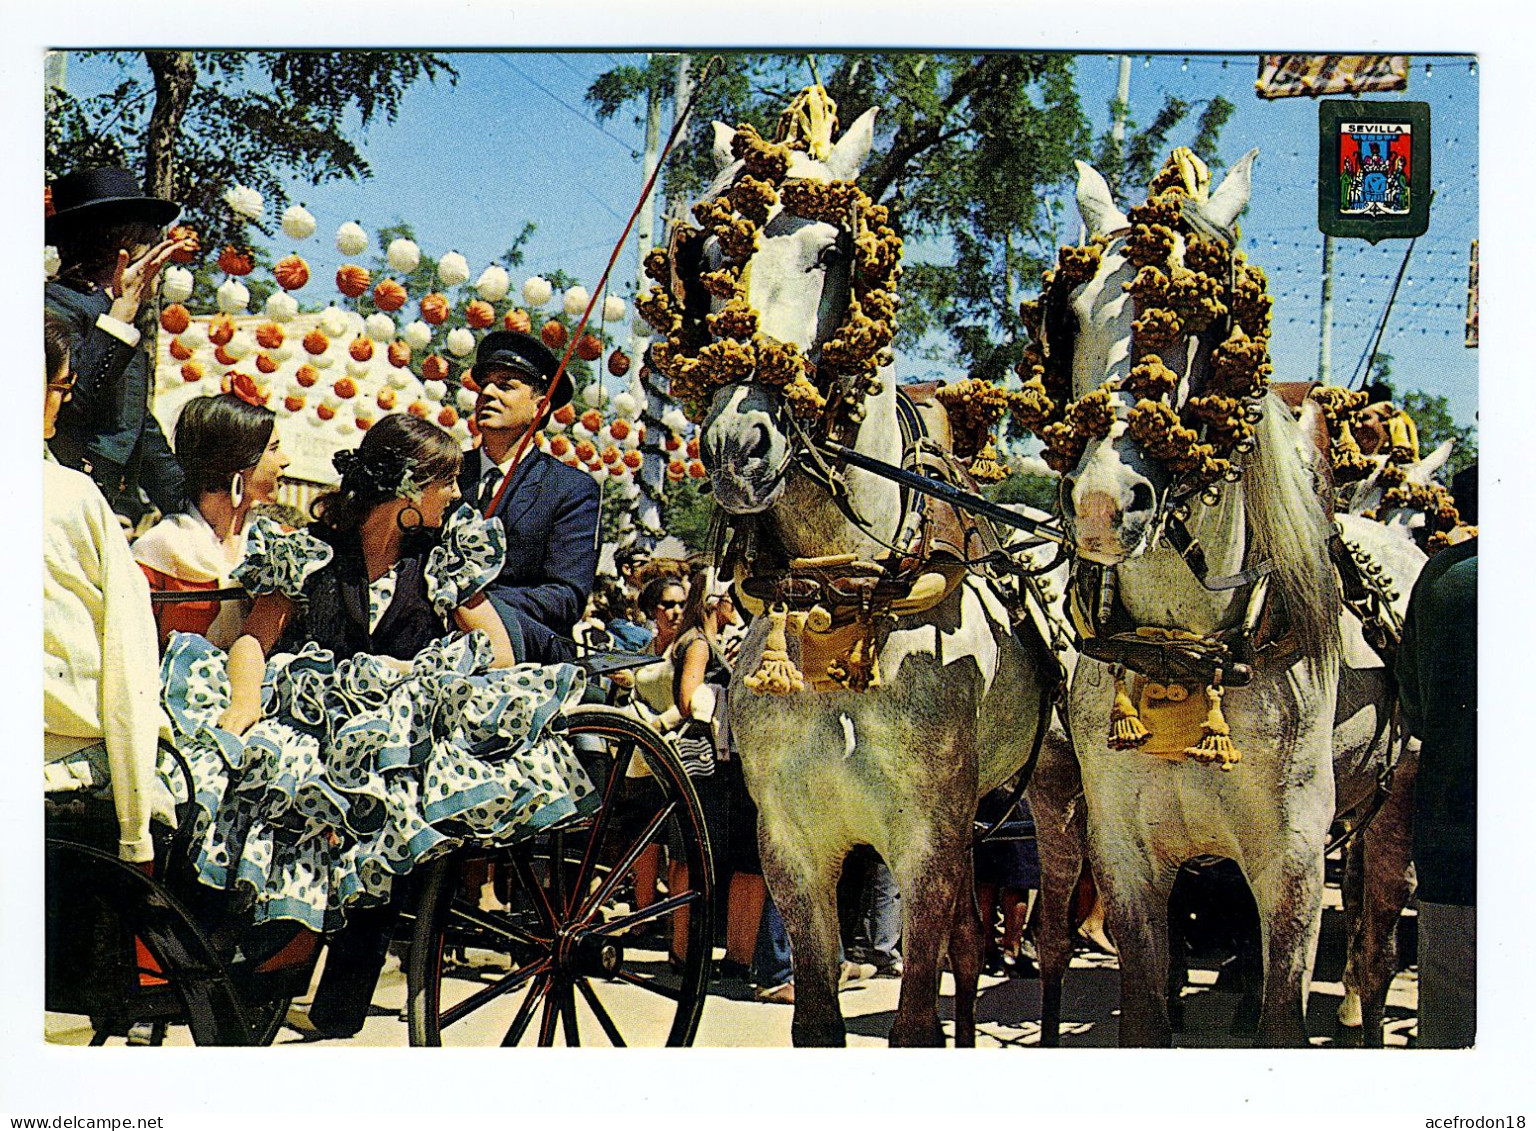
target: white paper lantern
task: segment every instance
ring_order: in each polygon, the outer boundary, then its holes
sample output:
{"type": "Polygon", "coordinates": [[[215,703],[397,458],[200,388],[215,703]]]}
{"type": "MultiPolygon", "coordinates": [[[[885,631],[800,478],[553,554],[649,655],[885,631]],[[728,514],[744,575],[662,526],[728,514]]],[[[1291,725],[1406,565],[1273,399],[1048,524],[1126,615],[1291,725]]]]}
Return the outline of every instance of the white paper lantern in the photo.
{"type": "Polygon", "coordinates": [[[432,340],[432,328],[426,323],[418,319],[407,325],[401,335],[414,352],[426,349],[432,340]]]}
{"type": "Polygon", "coordinates": [[[639,406],[635,397],[627,391],[618,394],[613,398],[612,407],[615,414],[622,419],[633,421],[638,416],[639,406]]]}
{"type": "Polygon", "coordinates": [[[296,300],[286,292],[276,291],[268,297],[265,304],[265,312],[267,317],[273,321],[280,323],[290,321],[298,312],[298,305],[296,300]]]}
{"type": "Polygon", "coordinates": [[[467,261],[464,256],[455,251],[443,256],[439,262],[437,272],[440,283],[447,288],[461,285],[469,279],[469,269],[467,261]]]}
{"type": "Polygon", "coordinates": [[[603,306],[603,321],[613,322],[623,319],[627,312],[627,305],[623,299],[617,296],[610,295],[605,298],[603,306]]]}
{"type": "Polygon", "coordinates": [[[398,368],[391,366],[386,373],[386,382],[395,389],[404,390],[412,379],[412,375],[408,368],[398,368]]]}
{"type": "Polygon", "coordinates": [[[56,277],[60,267],[60,258],[56,247],[47,244],[44,249],[44,264],[45,278],[52,279],[56,277]]]}
{"type": "Polygon", "coordinates": [[[430,380],[424,383],[424,393],[427,399],[434,402],[441,402],[446,394],[447,386],[445,382],[438,380],[430,380]]]}
{"type": "Polygon", "coordinates": [[[317,226],[314,216],[301,205],[294,205],[285,210],[281,219],[282,230],[290,239],[299,240],[307,239],[314,234],[317,226]]]}
{"type": "Polygon", "coordinates": [[[446,343],[448,351],[458,357],[467,356],[475,350],[476,342],[473,332],[463,327],[459,327],[450,331],[447,336],[446,343]]]}
{"type": "Polygon", "coordinates": [[[319,321],[320,327],[328,337],[334,340],[344,334],[348,325],[347,312],[333,304],[321,312],[319,321]]]}
{"type": "Polygon", "coordinates": [[[661,423],[673,433],[681,434],[688,429],[688,420],[681,410],[674,406],[662,414],[661,423]]]}
{"type": "Polygon", "coordinates": [[[349,355],[346,366],[348,374],[355,378],[361,378],[366,377],[372,367],[370,361],[360,361],[354,358],[349,355]]]}
{"type": "Polygon", "coordinates": [[[590,296],[586,289],[578,285],[570,288],[565,292],[563,300],[563,308],[566,314],[575,317],[580,317],[585,311],[590,301],[590,296]]]}
{"type": "Polygon", "coordinates": [[[404,238],[396,238],[390,243],[386,252],[386,258],[391,268],[403,274],[408,275],[416,270],[420,263],[420,249],[414,241],[404,238]]]}
{"type": "Polygon", "coordinates": [[[368,247],[368,236],[366,232],[359,224],[349,221],[339,227],[336,234],[336,244],[337,250],[347,257],[361,255],[368,247]]]}
{"type": "Polygon", "coordinates": [[[323,370],[330,368],[336,363],[336,354],[334,349],[328,349],[324,353],[310,357],[308,363],[318,369],[323,370]]]}
{"type": "Polygon", "coordinates": [[[510,288],[510,279],[506,269],[496,265],[491,265],[484,270],[475,285],[479,297],[487,302],[496,303],[505,298],[510,288]]]}
{"type": "Polygon", "coordinates": [[[267,351],[270,357],[279,362],[287,361],[294,356],[295,348],[292,341],[286,338],[279,345],[267,351]]]}
{"type": "Polygon", "coordinates": [[[582,391],[582,400],[588,405],[594,407],[600,407],[605,403],[606,397],[605,391],[599,381],[592,381],[582,391]]]}
{"type": "Polygon", "coordinates": [[[631,332],[634,337],[642,342],[648,341],[655,331],[643,318],[637,315],[631,322],[631,332]]]}
{"type": "Polygon", "coordinates": [[[396,333],[396,326],[392,317],[385,313],[377,312],[368,316],[365,322],[365,329],[368,337],[377,342],[386,343],[392,341],[396,333]]]}
{"type": "Polygon", "coordinates": [[[238,215],[249,220],[259,220],[264,212],[264,202],[260,192],[249,187],[236,185],[227,189],[223,195],[224,202],[238,215]]]}
{"type": "Polygon", "coordinates": [[[236,332],[224,348],[228,355],[238,360],[249,356],[255,348],[256,344],[252,336],[243,330],[236,332]]]}
{"type": "Polygon", "coordinates": [[[537,308],[543,307],[551,298],[553,294],[552,285],[545,279],[539,276],[534,276],[526,280],[522,288],[522,295],[524,300],[530,307],[537,308]]]}
{"type": "Polygon", "coordinates": [[[218,306],[221,312],[228,314],[241,314],[245,312],[250,300],[250,293],[247,287],[236,279],[230,277],[217,290],[216,295],[218,306]]]}
{"type": "Polygon", "coordinates": [[[190,271],[182,267],[169,265],[161,273],[161,297],[167,303],[181,303],[192,295],[194,279],[190,271]]]}
{"type": "Polygon", "coordinates": [[[473,412],[477,399],[477,394],[467,388],[461,387],[456,395],[456,403],[461,412],[467,414],[473,412]]]}

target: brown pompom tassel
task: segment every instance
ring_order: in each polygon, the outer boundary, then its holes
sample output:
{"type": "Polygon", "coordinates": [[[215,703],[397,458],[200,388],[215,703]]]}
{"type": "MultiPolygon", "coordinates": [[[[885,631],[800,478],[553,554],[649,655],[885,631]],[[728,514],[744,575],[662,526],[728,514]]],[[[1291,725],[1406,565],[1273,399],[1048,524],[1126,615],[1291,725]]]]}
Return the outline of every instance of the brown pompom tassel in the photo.
{"type": "Polygon", "coordinates": [[[988,436],[982,448],[969,465],[969,474],[979,483],[997,483],[1007,478],[1010,473],[1008,467],[999,463],[997,457],[997,452],[990,436],[988,436]]]}
{"type": "Polygon", "coordinates": [[[753,693],[785,695],[803,690],[805,685],[804,676],[787,653],[786,625],[788,615],[786,607],[780,606],[769,611],[770,629],[765,643],[760,665],[754,674],[746,677],[743,682],[753,693]]]}
{"type": "Polygon", "coordinates": [[[1139,747],[1149,739],[1150,733],[1142,723],[1126,687],[1123,668],[1116,668],[1114,673],[1115,695],[1111,715],[1111,727],[1108,744],[1111,749],[1122,750],[1139,747]]]}
{"type": "Polygon", "coordinates": [[[1203,737],[1198,745],[1189,748],[1184,752],[1190,757],[1206,763],[1217,762],[1223,771],[1230,771],[1241,758],[1241,753],[1233,744],[1230,738],[1230,729],[1224,718],[1221,706],[1223,692],[1218,682],[1206,688],[1209,707],[1207,718],[1202,725],[1203,737]]]}
{"type": "Polygon", "coordinates": [[[881,682],[878,666],[878,658],[875,650],[871,632],[868,636],[859,637],[846,655],[829,663],[826,670],[827,677],[840,687],[857,692],[879,687],[881,682]]]}

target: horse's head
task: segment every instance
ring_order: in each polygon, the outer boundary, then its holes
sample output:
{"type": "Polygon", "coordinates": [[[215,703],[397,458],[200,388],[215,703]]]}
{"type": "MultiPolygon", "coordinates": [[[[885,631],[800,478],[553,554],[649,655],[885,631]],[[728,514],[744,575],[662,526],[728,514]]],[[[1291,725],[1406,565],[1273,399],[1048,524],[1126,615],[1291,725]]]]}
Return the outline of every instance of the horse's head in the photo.
{"type": "MultiPolygon", "coordinates": [[[[1068,350],[1071,364],[1061,371],[1073,400],[1054,448],[1063,473],[1059,500],[1067,532],[1083,559],[1110,566],[1143,553],[1154,542],[1180,476],[1189,471],[1188,460],[1171,459],[1161,440],[1171,434],[1193,442],[1194,432],[1183,427],[1191,417],[1191,398],[1203,412],[1216,320],[1206,302],[1223,303],[1227,278],[1208,290],[1215,261],[1208,242],[1189,254],[1188,238],[1171,224],[1154,230],[1137,209],[1136,225],[1115,205],[1103,176],[1079,161],[1078,204],[1093,241],[1057,270],[1075,270],[1084,281],[1046,296],[1042,332],[1046,349],[1059,359],[1068,350]],[[1159,305],[1180,311],[1170,331],[1157,323],[1159,305]],[[1149,364],[1149,343],[1158,354],[1149,364]]],[[[1232,223],[1248,202],[1252,153],[1243,158],[1216,190],[1209,191],[1203,165],[1186,157],[1183,166],[1182,218],[1194,233],[1232,243],[1232,223]]],[[[1233,400],[1226,411],[1243,411],[1233,400]]]]}
{"type": "Polygon", "coordinates": [[[749,346],[714,374],[703,400],[707,407],[700,447],[717,503],[730,513],[760,513],[779,499],[797,445],[790,416],[808,420],[824,404],[832,369],[822,351],[849,314],[860,217],[850,195],[846,207],[828,206],[837,195],[817,196],[814,186],[851,187],[870,151],[876,109],[869,109],[836,142],[789,150],[776,185],[768,184],[752,153],[740,158],[737,131],[715,122],[715,157],[720,171],[705,197],[706,234],[698,251],[698,276],[707,283],[711,345],[698,352],[749,346]],[[715,201],[727,202],[719,213],[708,210],[715,201]]]}

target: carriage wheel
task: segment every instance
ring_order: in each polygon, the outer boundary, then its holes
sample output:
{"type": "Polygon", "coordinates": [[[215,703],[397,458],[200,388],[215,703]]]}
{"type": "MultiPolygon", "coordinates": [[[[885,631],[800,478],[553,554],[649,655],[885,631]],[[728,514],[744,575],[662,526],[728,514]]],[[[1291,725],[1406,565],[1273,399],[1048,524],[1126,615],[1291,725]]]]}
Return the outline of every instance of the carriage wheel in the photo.
{"type": "Polygon", "coordinates": [[[655,731],[610,707],[582,707],[567,714],[567,729],[602,796],[601,808],[592,815],[508,848],[468,847],[423,868],[407,970],[410,1038],[412,1045],[689,1045],[697,1031],[708,977],[714,913],[711,853],[697,797],[674,752],[655,731]],[[679,828],[690,883],[637,912],[629,882],[630,867],[648,846],[667,844],[669,824],[679,828]],[[481,910],[476,892],[463,891],[464,864],[489,860],[506,883],[505,910],[481,910]],[[655,788],[627,798],[625,769],[635,757],[650,769],[655,788]],[[667,957],[674,923],[687,913],[686,949],[676,970],[667,957]]]}
{"type": "Polygon", "coordinates": [[[103,850],[51,837],[45,846],[48,899],[49,1008],[64,1012],[87,1012],[92,1018],[95,1045],[120,1036],[134,1043],[161,1044],[170,1025],[186,1025],[197,1045],[248,1045],[268,1042],[276,1030],[266,1006],[250,1012],[204,933],[180,903],[162,884],[103,850]],[[95,948],[88,970],[61,956],[69,946],[95,948]],[[79,924],[88,924],[89,939],[71,937],[79,924]]]}

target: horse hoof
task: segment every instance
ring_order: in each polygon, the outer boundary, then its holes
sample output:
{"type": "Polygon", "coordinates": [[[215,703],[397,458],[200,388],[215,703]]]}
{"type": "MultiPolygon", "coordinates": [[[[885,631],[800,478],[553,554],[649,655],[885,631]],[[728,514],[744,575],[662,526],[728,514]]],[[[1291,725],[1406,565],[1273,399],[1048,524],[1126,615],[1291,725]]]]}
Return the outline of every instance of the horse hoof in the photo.
{"type": "Polygon", "coordinates": [[[1363,1024],[1363,1013],[1360,1000],[1356,993],[1351,991],[1346,994],[1337,1011],[1337,1021],[1340,1026],[1346,1028],[1360,1028],[1363,1024]]]}

